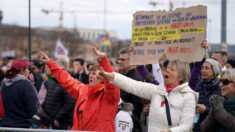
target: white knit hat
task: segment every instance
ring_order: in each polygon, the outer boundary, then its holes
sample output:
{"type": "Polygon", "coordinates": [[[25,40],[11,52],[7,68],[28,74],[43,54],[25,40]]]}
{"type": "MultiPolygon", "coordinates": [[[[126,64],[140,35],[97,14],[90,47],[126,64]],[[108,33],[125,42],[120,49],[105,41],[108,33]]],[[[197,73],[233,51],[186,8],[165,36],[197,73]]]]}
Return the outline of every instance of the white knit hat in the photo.
{"type": "Polygon", "coordinates": [[[221,66],[219,62],[213,59],[206,59],[205,63],[206,62],[207,62],[211,64],[213,71],[215,76],[219,76],[217,75],[221,74],[221,66]]]}

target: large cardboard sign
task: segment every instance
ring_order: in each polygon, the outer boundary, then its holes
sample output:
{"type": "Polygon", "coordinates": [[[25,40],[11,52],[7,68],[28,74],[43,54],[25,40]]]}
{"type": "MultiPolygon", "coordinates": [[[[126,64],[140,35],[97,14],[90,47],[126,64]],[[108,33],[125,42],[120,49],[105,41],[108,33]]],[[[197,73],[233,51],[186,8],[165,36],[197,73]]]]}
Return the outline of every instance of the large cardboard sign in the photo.
{"type": "Polygon", "coordinates": [[[205,49],[201,48],[201,43],[206,37],[207,15],[207,7],[200,5],[187,8],[179,8],[174,11],[143,11],[137,12],[133,15],[132,30],[132,44],[134,45],[134,49],[130,56],[131,64],[135,65],[156,63],[164,56],[170,60],[178,59],[182,61],[189,62],[201,61],[205,53],[205,49]]]}

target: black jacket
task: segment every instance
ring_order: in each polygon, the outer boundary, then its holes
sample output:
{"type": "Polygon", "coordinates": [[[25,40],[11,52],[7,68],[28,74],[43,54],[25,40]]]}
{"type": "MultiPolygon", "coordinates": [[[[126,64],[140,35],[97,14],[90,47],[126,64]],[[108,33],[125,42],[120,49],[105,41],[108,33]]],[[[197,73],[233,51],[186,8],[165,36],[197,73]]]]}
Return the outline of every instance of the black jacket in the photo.
{"type": "Polygon", "coordinates": [[[209,98],[213,95],[221,95],[221,87],[220,89],[219,84],[220,82],[218,78],[214,78],[212,81],[208,82],[201,81],[198,85],[196,89],[196,93],[197,92],[199,93],[199,97],[198,104],[204,104],[206,107],[206,111],[203,113],[201,113],[198,121],[195,125],[194,127],[194,131],[196,132],[200,132],[200,125],[201,123],[206,117],[209,113],[210,109],[210,105],[209,98]]]}
{"type": "MultiPolygon", "coordinates": [[[[139,119],[140,119],[141,112],[143,108],[143,104],[141,103],[141,99],[138,97],[130,93],[128,93],[120,89],[120,94],[121,98],[124,102],[128,102],[133,104],[134,107],[133,114],[134,115],[139,119]]],[[[142,81],[141,77],[140,76],[135,69],[133,69],[129,71],[125,76],[126,76],[133,79],[138,81],[142,81]]]]}
{"type": "Polygon", "coordinates": [[[57,81],[53,79],[54,80],[47,80],[49,81],[45,82],[45,86],[47,90],[47,93],[46,98],[42,105],[42,107],[44,110],[44,112],[54,120],[56,120],[60,122],[60,125],[67,124],[67,125],[71,125],[73,120],[73,113],[74,107],[76,100],[69,95],[64,89],[57,81]]]}
{"type": "Polygon", "coordinates": [[[89,82],[89,75],[87,75],[84,71],[80,74],[81,73],[76,74],[72,74],[72,78],[73,77],[85,84],[88,84],[89,82]]]}

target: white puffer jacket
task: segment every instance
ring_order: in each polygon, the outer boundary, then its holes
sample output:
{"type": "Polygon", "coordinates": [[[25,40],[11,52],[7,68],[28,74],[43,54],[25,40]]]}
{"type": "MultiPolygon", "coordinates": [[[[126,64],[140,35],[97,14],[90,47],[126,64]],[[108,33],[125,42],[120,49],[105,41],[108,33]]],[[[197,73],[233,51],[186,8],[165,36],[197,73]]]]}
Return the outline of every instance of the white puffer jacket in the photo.
{"type": "Polygon", "coordinates": [[[195,115],[195,112],[196,104],[198,100],[198,93],[193,91],[188,85],[188,83],[184,83],[181,85],[175,88],[169,93],[166,90],[164,83],[161,84],[157,86],[157,85],[152,84],[139,81],[136,81],[129,78],[118,73],[114,73],[114,80],[110,82],[117,86],[121,89],[125,91],[133,94],[142,98],[148,99],[151,100],[151,105],[150,109],[149,118],[148,132],[158,132],[161,130],[170,130],[173,132],[189,132],[191,131],[195,115]],[[163,106],[164,99],[164,95],[165,95],[169,103],[171,119],[172,121],[172,126],[168,127],[168,122],[166,116],[166,109],[164,104],[163,106]]]}

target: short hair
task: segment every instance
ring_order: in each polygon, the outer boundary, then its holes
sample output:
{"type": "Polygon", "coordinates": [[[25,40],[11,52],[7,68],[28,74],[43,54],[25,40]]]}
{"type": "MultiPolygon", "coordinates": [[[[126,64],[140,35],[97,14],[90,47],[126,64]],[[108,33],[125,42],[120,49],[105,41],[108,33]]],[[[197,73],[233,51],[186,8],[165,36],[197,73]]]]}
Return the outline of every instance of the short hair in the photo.
{"type": "Polygon", "coordinates": [[[223,59],[224,61],[225,59],[225,63],[227,61],[228,57],[228,53],[225,51],[216,50],[216,51],[211,52],[213,53],[220,54],[223,59]]]}
{"type": "Polygon", "coordinates": [[[122,54],[128,54],[130,57],[129,48],[130,47],[126,47],[119,50],[119,55],[122,54]]]}
{"type": "Polygon", "coordinates": [[[182,62],[178,60],[174,60],[169,62],[168,66],[171,65],[177,66],[176,67],[178,70],[178,74],[180,81],[180,83],[184,83],[189,81],[190,77],[190,70],[189,63],[185,62],[182,62]]]}
{"type": "Polygon", "coordinates": [[[221,77],[225,74],[229,74],[230,77],[232,82],[235,84],[235,69],[227,69],[227,70],[222,72],[221,77]]]}
{"type": "Polygon", "coordinates": [[[85,64],[84,63],[84,59],[80,58],[77,58],[73,60],[73,62],[77,61],[75,62],[80,62],[81,65],[85,64]]]}
{"type": "Polygon", "coordinates": [[[92,65],[89,67],[89,71],[95,71],[100,70],[100,66],[97,64],[93,65],[92,65]]]}

